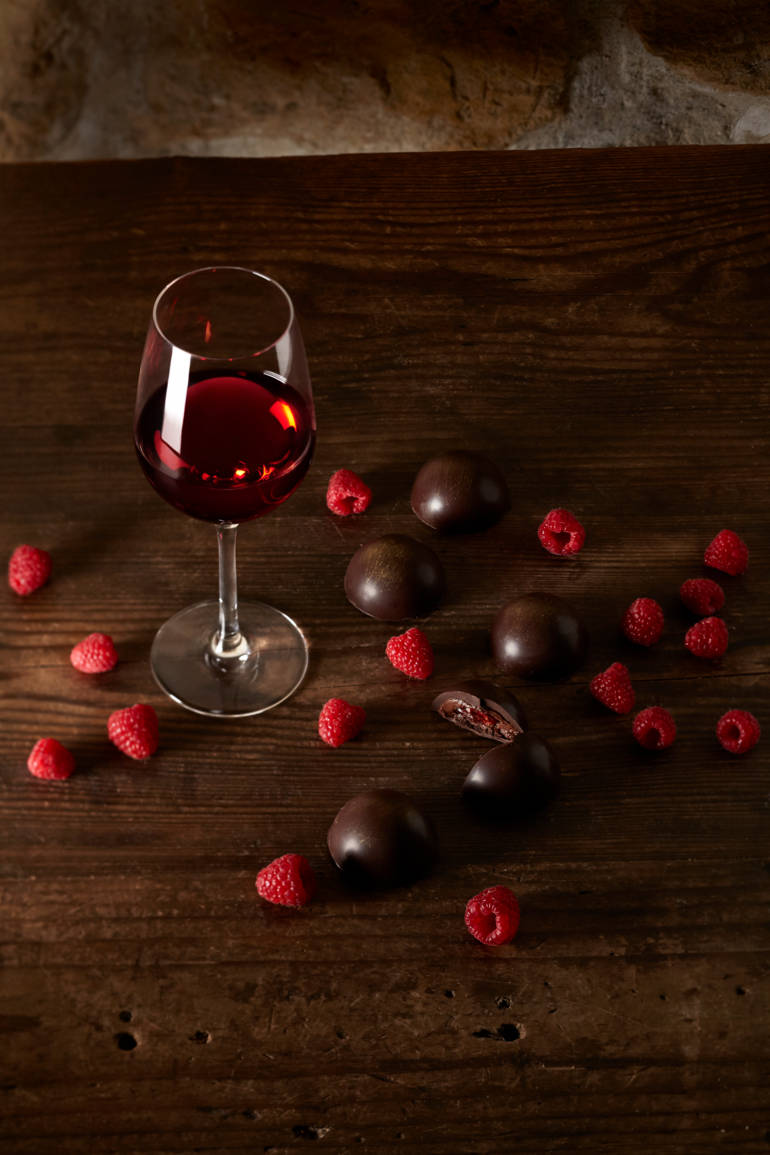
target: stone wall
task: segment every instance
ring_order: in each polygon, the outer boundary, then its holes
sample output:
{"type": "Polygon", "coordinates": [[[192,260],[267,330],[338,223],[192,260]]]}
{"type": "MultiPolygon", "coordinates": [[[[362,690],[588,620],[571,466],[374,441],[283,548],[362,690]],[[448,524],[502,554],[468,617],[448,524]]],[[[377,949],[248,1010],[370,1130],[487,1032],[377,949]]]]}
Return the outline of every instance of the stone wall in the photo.
{"type": "Polygon", "coordinates": [[[253,156],[362,151],[521,148],[770,141],[770,3],[766,0],[490,0],[474,3],[449,0],[293,0],[0,0],[0,160],[26,160],[155,156],[168,154],[253,156]]]}

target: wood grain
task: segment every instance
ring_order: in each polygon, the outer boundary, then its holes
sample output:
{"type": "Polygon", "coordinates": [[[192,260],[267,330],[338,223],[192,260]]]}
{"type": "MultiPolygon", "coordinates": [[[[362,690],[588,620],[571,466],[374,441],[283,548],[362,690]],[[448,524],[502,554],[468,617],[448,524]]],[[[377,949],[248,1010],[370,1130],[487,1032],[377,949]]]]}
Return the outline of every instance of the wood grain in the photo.
{"type": "Polygon", "coordinates": [[[7,552],[23,540],[52,550],[56,570],[50,585],[30,599],[0,596],[2,974],[0,978],[0,1146],[6,1152],[290,1152],[307,1149],[455,1155],[561,1152],[767,1152],[770,1139],[768,768],[765,739],[747,758],[729,757],[714,741],[715,720],[733,705],[751,709],[769,728],[770,458],[770,147],[338,157],[254,161],[190,160],[1,167],[2,537],[7,552]],[[130,439],[134,384],[151,302],[165,281],[188,267],[226,261],[256,266],[280,279],[296,298],[311,362],[319,423],[317,459],[298,493],[275,514],[240,531],[241,594],[268,598],[300,619],[313,645],[309,677],[295,698],[261,719],[205,720],[174,707],[154,687],[147,661],[152,633],[172,611],[215,592],[214,533],[165,506],[141,478],[130,439]],[[463,814],[458,786],[485,745],[444,725],[428,708],[435,691],[462,675],[494,676],[486,632],[500,602],[531,587],[567,595],[583,612],[593,640],[587,665],[564,685],[518,685],[534,726],[557,746],[565,770],[562,796],[548,813],[501,831],[463,814]],[[426,625],[437,654],[436,674],[427,684],[408,683],[383,660],[384,642],[398,628],[361,617],[344,599],[341,576],[355,547],[382,532],[406,532],[434,546],[447,567],[448,598],[426,625]],[[325,854],[325,830],[341,803],[370,785],[408,789],[437,822],[442,862],[425,882],[383,895],[350,895],[325,854]],[[409,511],[410,480],[426,457],[459,444],[489,452],[509,476],[514,508],[499,525],[479,536],[436,539],[409,511]],[[723,525],[738,529],[751,545],[749,573],[724,581],[731,646],[720,664],[698,663],[681,645],[690,618],[677,602],[681,580],[703,573],[702,548],[723,525]],[[678,720],[677,744],[657,758],[635,747],[628,719],[606,715],[586,690],[591,675],[617,658],[630,664],[640,705],[665,703],[678,720]],[[320,876],[319,899],[300,913],[264,906],[253,891],[256,869],[288,848],[307,854],[320,876]],[[466,898],[493,882],[512,886],[524,911],[518,939],[497,951],[475,944],[462,925],[466,898]],[[162,749],[147,766],[131,764],[106,741],[107,713],[139,699],[153,703],[161,717],[162,749]],[[571,564],[546,556],[534,535],[539,519],[556,504],[572,508],[589,528],[586,550],[571,564]],[[317,711],[332,694],[363,703],[368,723],[360,739],[335,752],[316,739],[317,711]],[[366,516],[337,520],[323,506],[327,477],[343,464],[364,474],[376,496],[366,516]],[[621,611],[639,593],[660,599],[668,624],[660,645],[644,652],[618,637],[621,611]],[[32,780],[24,764],[35,738],[51,734],[72,747],[80,769],[65,785],[32,780]],[[69,667],[69,648],[93,628],[114,634],[122,659],[112,674],[89,680],[69,667]]]}

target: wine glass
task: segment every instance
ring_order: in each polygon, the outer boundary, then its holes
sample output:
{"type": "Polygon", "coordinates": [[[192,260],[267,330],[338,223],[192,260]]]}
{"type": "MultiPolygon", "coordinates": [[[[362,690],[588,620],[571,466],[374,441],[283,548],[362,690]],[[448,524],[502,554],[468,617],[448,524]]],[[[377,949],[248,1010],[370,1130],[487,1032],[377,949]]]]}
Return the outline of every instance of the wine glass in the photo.
{"type": "Polygon", "coordinates": [[[293,492],[308,471],[316,436],[311,385],[301,333],[289,294],[269,276],[241,267],[220,266],[194,270],[167,284],[155,301],[139,373],[134,430],[138,459],[150,483],[164,499],[187,515],[216,524],[219,552],[219,598],[193,605],[176,614],[159,629],[151,649],[151,667],[158,684],[171,698],[191,710],[208,715],[244,716],[260,713],[285,700],[300,684],[308,666],[308,644],[296,623],[284,613],[263,603],[237,603],[236,538],[238,524],[267,514],[293,492]]]}

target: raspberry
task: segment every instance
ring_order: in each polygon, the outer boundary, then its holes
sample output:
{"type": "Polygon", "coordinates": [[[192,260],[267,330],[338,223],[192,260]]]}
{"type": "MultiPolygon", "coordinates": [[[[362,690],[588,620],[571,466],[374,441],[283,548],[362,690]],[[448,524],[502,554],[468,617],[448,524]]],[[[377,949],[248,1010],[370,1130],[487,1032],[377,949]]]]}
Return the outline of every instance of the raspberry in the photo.
{"type": "Polygon", "coordinates": [[[742,539],[733,531],[725,529],[718,533],[707,547],[704,554],[704,564],[733,576],[741,574],[747,569],[749,560],[749,551],[742,539]]]}
{"type": "Polygon", "coordinates": [[[299,908],[309,902],[316,890],[316,879],[310,864],[304,856],[294,853],[287,853],[277,858],[259,871],[256,880],[256,888],[260,896],[270,903],[299,908]]]}
{"type": "Polygon", "coordinates": [[[427,637],[419,627],[412,627],[403,634],[392,637],[386,644],[386,655],[394,667],[409,677],[424,680],[432,674],[434,666],[433,652],[427,637]]]}
{"type": "Polygon", "coordinates": [[[159,739],[157,715],[151,706],[144,704],[137,704],[113,712],[108,719],[107,727],[109,739],[120,751],[137,760],[147,759],[157,751],[159,739]]]}
{"type": "Polygon", "coordinates": [[[318,723],[318,732],[323,741],[334,748],[339,747],[357,735],[363,727],[365,720],[365,712],[363,708],[349,703],[342,699],[334,698],[327,701],[320,712],[318,723]]]}
{"type": "Polygon", "coordinates": [[[669,712],[661,707],[649,707],[639,712],[634,719],[632,729],[635,738],[645,749],[656,750],[666,748],[674,742],[676,735],[676,726],[673,718],[669,712]]]}
{"type": "Polygon", "coordinates": [[[628,713],[633,707],[635,700],[635,694],[627,667],[621,663],[615,662],[605,670],[594,677],[590,683],[589,688],[592,695],[601,703],[618,714],[628,713]]]}
{"type": "Polygon", "coordinates": [[[509,888],[499,885],[485,889],[467,902],[465,913],[465,924],[470,933],[481,942],[487,945],[501,945],[512,940],[518,929],[520,918],[519,904],[515,896],[509,888]]]}
{"type": "Polygon", "coordinates": [[[685,645],[696,657],[707,659],[715,659],[721,657],[726,651],[728,644],[728,628],[722,619],[712,616],[696,622],[687,632],[684,639],[685,645]]]}
{"type": "Polygon", "coordinates": [[[756,745],[759,740],[761,733],[760,725],[756,717],[748,711],[738,709],[734,709],[725,713],[719,720],[716,727],[716,735],[723,748],[733,754],[741,754],[749,751],[756,745]]]}
{"type": "Polygon", "coordinates": [[[680,597],[684,605],[692,612],[702,617],[715,614],[725,604],[725,595],[721,586],[716,582],[707,578],[687,579],[680,588],[680,597]]]}
{"type": "Polygon", "coordinates": [[[641,597],[634,600],[627,609],[623,617],[621,625],[623,631],[628,639],[640,645],[649,646],[657,642],[662,634],[664,626],[664,617],[662,609],[654,599],[641,597]]]}
{"type": "Polygon", "coordinates": [[[9,561],[8,578],[11,589],[16,593],[22,596],[30,595],[45,584],[50,577],[52,570],[52,558],[46,551],[27,545],[21,545],[15,549],[9,561]]]}
{"type": "Polygon", "coordinates": [[[75,760],[71,752],[54,738],[43,738],[36,743],[29,755],[27,765],[29,772],[36,777],[49,780],[64,780],[70,777],[75,768],[75,760]]]}
{"type": "Polygon", "coordinates": [[[80,671],[87,674],[101,673],[111,670],[116,664],[118,660],[118,655],[111,637],[105,634],[96,632],[89,635],[77,644],[72,650],[70,656],[71,664],[80,671]]]}
{"type": "Polygon", "coordinates": [[[370,504],[372,492],[359,476],[347,469],[340,469],[331,476],[328,485],[326,499],[327,506],[330,511],[340,516],[347,516],[364,512],[370,504]]]}
{"type": "Polygon", "coordinates": [[[562,556],[574,554],[580,551],[584,544],[586,535],[584,527],[569,510],[558,508],[549,512],[538,528],[538,538],[545,549],[555,555],[562,556]]]}

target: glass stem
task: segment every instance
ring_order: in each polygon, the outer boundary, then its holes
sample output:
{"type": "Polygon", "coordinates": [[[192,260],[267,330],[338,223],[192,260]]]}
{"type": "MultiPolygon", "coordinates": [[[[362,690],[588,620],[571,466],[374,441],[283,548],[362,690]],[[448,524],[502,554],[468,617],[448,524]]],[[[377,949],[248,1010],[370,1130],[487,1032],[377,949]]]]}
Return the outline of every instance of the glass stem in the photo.
{"type": "Polygon", "coordinates": [[[227,663],[228,659],[239,660],[245,656],[248,649],[247,644],[241,633],[238,615],[238,605],[236,555],[237,524],[224,524],[217,528],[219,571],[219,628],[211,643],[212,654],[222,662],[227,663]]]}

